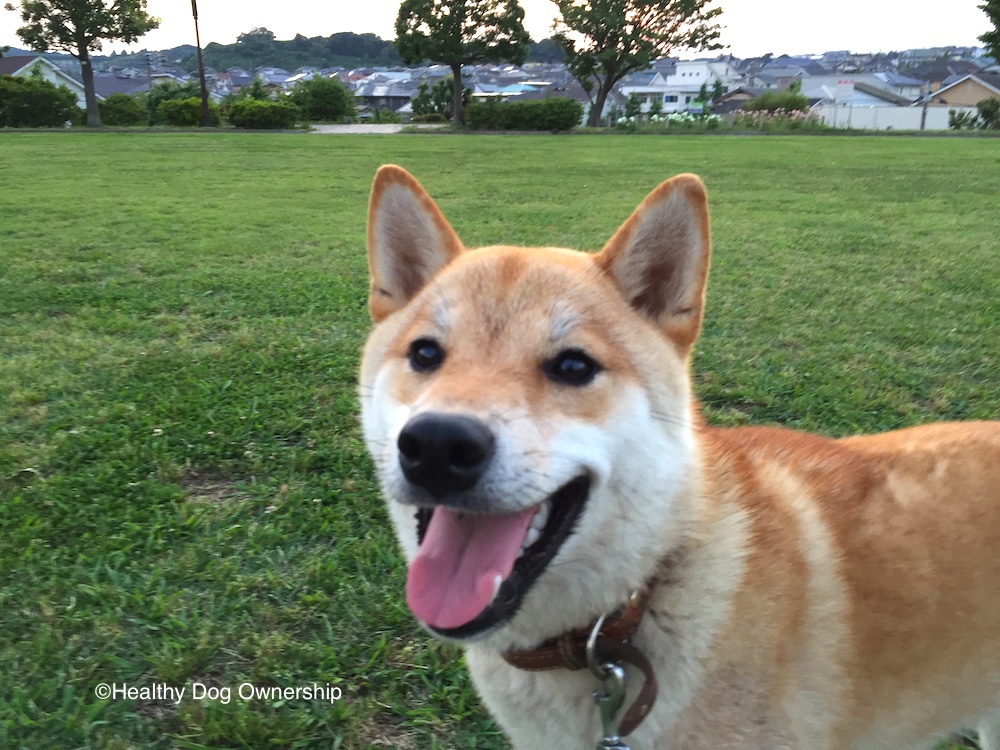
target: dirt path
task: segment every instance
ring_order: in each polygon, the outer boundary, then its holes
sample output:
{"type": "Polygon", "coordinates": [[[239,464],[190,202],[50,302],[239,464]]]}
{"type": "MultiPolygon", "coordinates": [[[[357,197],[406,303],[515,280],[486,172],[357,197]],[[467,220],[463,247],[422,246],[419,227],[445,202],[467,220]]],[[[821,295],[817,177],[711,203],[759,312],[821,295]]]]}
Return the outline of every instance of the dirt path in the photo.
{"type": "MultiPolygon", "coordinates": [[[[310,132],[316,134],[387,134],[400,133],[406,125],[399,124],[353,124],[349,125],[329,124],[314,124],[310,132]]],[[[412,127],[420,129],[435,129],[443,126],[437,125],[416,125],[412,127]]]]}

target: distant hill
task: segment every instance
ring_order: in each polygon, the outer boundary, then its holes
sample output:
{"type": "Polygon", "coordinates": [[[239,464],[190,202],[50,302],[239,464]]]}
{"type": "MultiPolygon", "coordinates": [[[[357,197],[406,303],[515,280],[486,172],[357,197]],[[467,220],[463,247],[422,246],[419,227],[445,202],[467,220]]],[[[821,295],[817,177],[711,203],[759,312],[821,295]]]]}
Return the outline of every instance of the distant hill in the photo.
{"type": "MultiPolygon", "coordinates": [[[[203,50],[204,65],[221,71],[234,66],[246,69],[270,66],[294,70],[303,66],[353,68],[402,66],[402,62],[391,40],[384,40],[374,34],[336,33],[328,37],[306,37],[300,34],[289,40],[276,40],[273,33],[262,27],[240,35],[236,43],[226,45],[210,42],[203,50]]],[[[183,45],[169,49],[152,52],[155,64],[176,64],[189,71],[197,69],[196,49],[194,45],[183,45]]],[[[146,49],[139,52],[92,56],[95,69],[101,71],[110,66],[143,68],[146,64],[146,49]]],[[[532,42],[528,62],[562,62],[563,55],[550,38],[537,42],[532,42]]],[[[79,69],[74,57],[64,53],[44,53],[44,57],[68,69],[79,69]]],[[[12,56],[37,54],[29,50],[11,47],[5,55],[12,56]]]]}
{"type": "MultiPolygon", "coordinates": [[[[236,43],[227,45],[210,43],[203,49],[203,58],[206,66],[221,70],[236,66],[246,69],[270,66],[293,70],[302,66],[333,67],[393,66],[403,64],[391,43],[373,34],[336,33],[328,37],[306,37],[300,34],[291,40],[276,40],[273,33],[266,29],[260,28],[240,35],[236,43]]],[[[194,69],[197,65],[193,48],[190,54],[179,63],[187,69],[194,69]]]]}

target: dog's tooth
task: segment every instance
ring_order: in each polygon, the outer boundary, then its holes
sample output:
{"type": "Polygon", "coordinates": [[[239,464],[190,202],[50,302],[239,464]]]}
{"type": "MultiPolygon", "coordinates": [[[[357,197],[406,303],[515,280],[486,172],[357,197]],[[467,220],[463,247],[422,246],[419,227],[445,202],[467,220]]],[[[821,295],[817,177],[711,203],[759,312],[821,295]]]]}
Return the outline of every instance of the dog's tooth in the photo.
{"type": "Polygon", "coordinates": [[[522,551],[528,548],[538,540],[541,534],[541,530],[534,527],[530,527],[521,546],[522,551]]]}
{"type": "Polygon", "coordinates": [[[547,521],[551,506],[550,502],[546,500],[540,507],[532,519],[530,526],[531,529],[538,529],[540,532],[544,527],[547,521]]]}
{"type": "Polygon", "coordinates": [[[493,593],[491,597],[491,603],[495,600],[500,590],[503,580],[501,574],[496,574],[494,581],[493,593]]]}

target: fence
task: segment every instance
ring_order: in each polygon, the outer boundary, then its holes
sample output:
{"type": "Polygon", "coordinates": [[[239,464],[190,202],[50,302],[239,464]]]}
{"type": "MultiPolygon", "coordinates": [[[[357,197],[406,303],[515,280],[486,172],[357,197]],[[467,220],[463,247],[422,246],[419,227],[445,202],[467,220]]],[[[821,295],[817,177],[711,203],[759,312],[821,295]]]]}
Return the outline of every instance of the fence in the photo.
{"type": "MultiPolygon", "coordinates": [[[[920,106],[855,107],[845,106],[821,105],[812,110],[828,125],[836,128],[866,130],[921,130],[921,124],[924,108],[920,106]]],[[[961,112],[977,112],[976,107],[960,107],[928,106],[926,110],[926,119],[923,130],[948,130],[949,109],[961,112]]]]}

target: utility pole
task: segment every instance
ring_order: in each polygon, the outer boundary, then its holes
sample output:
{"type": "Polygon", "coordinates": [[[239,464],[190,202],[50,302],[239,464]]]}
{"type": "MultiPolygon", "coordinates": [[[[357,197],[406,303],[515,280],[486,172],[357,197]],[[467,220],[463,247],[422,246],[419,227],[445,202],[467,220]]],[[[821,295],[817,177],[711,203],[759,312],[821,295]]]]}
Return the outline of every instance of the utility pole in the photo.
{"type": "Polygon", "coordinates": [[[923,100],[920,126],[920,130],[924,131],[926,127],[926,121],[929,102],[930,86],[930,82],[926,82],[922,90],[923,100]]]}
{"type": "Polygon", "coordinates": [[[191,0],[192,4],[192,11],[195,25],[198,68],[200,83],[202,111],[202,123],[203,127],[211,127],[211,122],[208,101],[208,95],[204,69],[198,22],[197,0],[191,0]]]}

